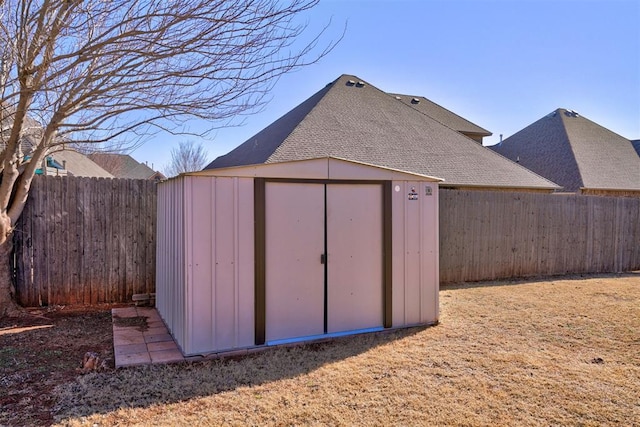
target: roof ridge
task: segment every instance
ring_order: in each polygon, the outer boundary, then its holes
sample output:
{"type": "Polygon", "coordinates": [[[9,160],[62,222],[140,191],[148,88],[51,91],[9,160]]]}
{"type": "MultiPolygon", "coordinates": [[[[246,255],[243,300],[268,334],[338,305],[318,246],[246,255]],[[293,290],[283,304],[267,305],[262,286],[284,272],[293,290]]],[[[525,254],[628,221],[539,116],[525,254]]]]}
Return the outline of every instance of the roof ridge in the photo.
{"type": "Polygon", "coordinates": [[[266,141],[263,146],[269,145],[266,149],[266,157],[262,154],[258,163],[267,162],[276,152],[286,140],[301,124],[326,95],[335,84],[343,75],[330,82],[279,117],[277,119],[248,138],[226,154],[219,156],[210,162],[204,169],[216,168],[229,166],[231,164],[238,165],[238,161],[242,164],[247,164],[240,160],[243,156],[243,151],[247,150],[251,141],[254,141],[254,149],[257,144],[262,144],[261,137],[268,136],[273,132],[282,131],[276,138],[271,138],[275,141],[266,141]],[[272,149],[268,147],[274,143],[278,144],[272,149]],[[293,123],[287,123],[287,119],[293,119],[293,123]],[[301,114],[301,117],[294,117],[301,114]]]}
{"type": "MultiPolygon", "coordinates": [[[[448,112],[465,121],[486,132],[486,135],[482,136],[491,136],[493,133],[456,113],[424,96],[420,95],[414,95],[395,93],[388,93],[389,96],[395,97],[402,96],[414,98],[421,98],[448,112]]],[[[431,115],[427,114],[427,113],[412,107],[409,104],[404,104],[410,107],[423,114],[428,116],[444,125],[457,132],[459,132],[458,130],[454,129],[431,115]]]]}
{"type": "MultiPolygon", "coordinates": [[[[275,121],[272,125],[276,124],[279,120],[295,110],[305,104],[313,98],[319,95],[318,99],[311,105],[310,105],[308,110],[299,121],[298,119],[295,124],[285,136],[281,140],[281,141],[264,162],[268,162],[271,157],[275,156],[291,135],[304,123],[306,122],[313,113],[316,107],[322,103],[326,96],[339,80],[343,78],[353,77],[357,78],[357,76],[345,74],[343,74],[327,84],[322,88],[309,97],[275,121]]],[[[271,126],[270,124],[265,130],[271,126]]]]}
{"type": "MultiPolygon", "coordinates": [[[[559,114],[561,125],[562,131],[570,150],[573,157],[573,161],[575,164],[577,169],[580,182],[580,188],[585,186],[583,171],[580,164],[577,159],[574,144],[572,144],[571,138],[569,135],[565,121],[565,119],[571,118],[566,114],[559,114]]],[[[558,108],[557,111],[562,113],[563,109],[565,113],[568,112],[573,112],[573,110],[558,108]]],[[[571,115],[569,116],[576,118],[578,117],[577,112],[575,116],[571,115]]]]}

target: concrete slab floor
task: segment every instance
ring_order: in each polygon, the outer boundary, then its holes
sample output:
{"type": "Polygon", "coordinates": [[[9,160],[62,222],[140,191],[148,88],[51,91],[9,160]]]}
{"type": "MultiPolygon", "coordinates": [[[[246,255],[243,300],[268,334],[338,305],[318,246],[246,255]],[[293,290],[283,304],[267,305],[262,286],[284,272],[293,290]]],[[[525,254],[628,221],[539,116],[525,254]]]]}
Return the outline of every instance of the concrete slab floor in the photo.
{"type": "Polygon", "coordinates": [[[186,360],[168,331],[155,308],[141,307],[125,307],[123,308],[113,308],[112,313],[115,364],[116,368],[156,363],[167,363],[182,362],[186,360]],[[139,317],[146,317],[148,329],[144,330],[133,322],[131,325],[126,325],[126,321],[118,323],[115,318],[125,319],[139,317]]]}

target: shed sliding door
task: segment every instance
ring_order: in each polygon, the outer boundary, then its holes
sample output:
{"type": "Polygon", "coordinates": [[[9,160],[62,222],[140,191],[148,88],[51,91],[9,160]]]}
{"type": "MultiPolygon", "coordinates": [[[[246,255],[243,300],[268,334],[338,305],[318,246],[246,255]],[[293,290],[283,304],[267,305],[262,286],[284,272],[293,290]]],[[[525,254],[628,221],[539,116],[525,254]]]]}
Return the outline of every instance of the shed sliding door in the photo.
{"type": "Polygon", "coordinates": [[[380,185],[327,185],[327,192],[327,285],[327,333],[379,327],[383,325],[383,279],[382,262],[383,258],[382,229],[382,190],[380,185]]]}
{"type": "Polygon", "coordinates": [[[267,342],[379,327],[383,325],[383,249],[382,186],[378,184],[342,184],[267,182],[265,192],[265,336],[267,342]]]}
{"type": "Polygon", "coordinates": [[[324,185],[280,183],[266,183],[266,193],[265,216],[266,222],[265,273],[265,321],[267,341],[320,334],[324,333],[324,266],[320,262],[320,257],[324,250],[324,185]]]}

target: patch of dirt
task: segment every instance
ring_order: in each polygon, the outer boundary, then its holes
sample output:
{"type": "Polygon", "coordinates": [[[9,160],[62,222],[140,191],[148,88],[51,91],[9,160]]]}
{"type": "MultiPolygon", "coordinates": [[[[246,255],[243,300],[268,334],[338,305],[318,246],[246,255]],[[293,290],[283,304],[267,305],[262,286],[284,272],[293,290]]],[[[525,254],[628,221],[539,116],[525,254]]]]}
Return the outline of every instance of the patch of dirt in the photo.
{"type": "Polygon", "coordinates": [[[0,410],[0,425],[17,426],[32,426],[49,425],[53,423],[52,408],[55,402],[53,391],[56,386],[73,381],[81,374],[79,371],[84,354],[89,351],[97,353],[110,369],[114,367],[111,309],[116,305],[101,305],[88,307],[52,307],[37,309],[28,309],[19,317],[0,317],[0,410]]]}

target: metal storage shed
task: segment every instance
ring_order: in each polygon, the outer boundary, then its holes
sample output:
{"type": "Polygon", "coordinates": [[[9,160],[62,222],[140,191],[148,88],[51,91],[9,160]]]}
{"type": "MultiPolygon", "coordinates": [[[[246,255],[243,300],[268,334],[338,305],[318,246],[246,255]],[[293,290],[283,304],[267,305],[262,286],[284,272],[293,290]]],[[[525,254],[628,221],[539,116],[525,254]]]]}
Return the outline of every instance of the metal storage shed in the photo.
{"type": "Polygon", "coordinates": [[[158,215],[156,307],[185,355],[208,354],[294,341],[434,323],[438,322],[438,178],[415,174],[334,158],[315,159],[208,170],[186,174],[159,184],[158,215]]]}

